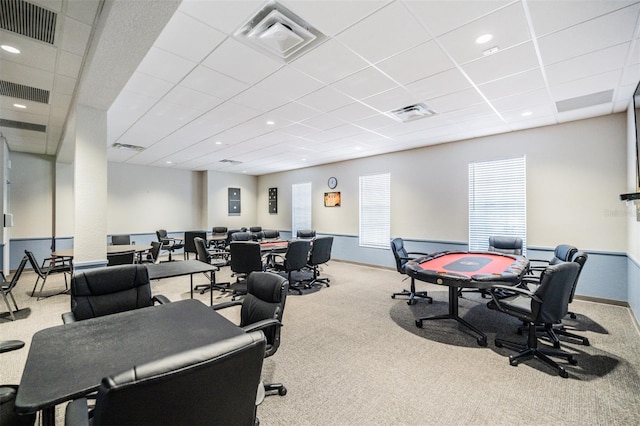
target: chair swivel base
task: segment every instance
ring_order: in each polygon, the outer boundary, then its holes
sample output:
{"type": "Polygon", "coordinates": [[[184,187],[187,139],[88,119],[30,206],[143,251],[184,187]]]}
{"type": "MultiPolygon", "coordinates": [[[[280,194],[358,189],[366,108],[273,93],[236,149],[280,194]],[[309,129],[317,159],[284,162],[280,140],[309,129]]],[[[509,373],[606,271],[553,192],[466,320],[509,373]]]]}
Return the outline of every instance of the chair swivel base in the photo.
{"type": "Polygon", "coordinates": [[[393,300],[397,296],[408,296],[407,304],[410,305],[417,303],[416,298],[426,299],[430,304],[433,303],[433,299],[429,296],[428,296],[426,291],[413,292],[404,288],[401,292],[392,293],[391,297],[393,300]]]}
{"type": "MultiPolygon", "coordinates": [[[[568,331],[563,324],[547,324],[543,326],[537,326],[535,330],[539,333],[545,333],[543,337],[549,340],[555,348],[559,349],[561,345],[558,335],[560,335],[577,340],[584,346],[590,346],[589,338],[568,331]]],[[[527,329],[528,325],[522,325],[517,329],[517,334],[522,335],[523,330],[527,329]]]]}
{"type": "Polygon", "coordinates": [[[281,383],[273,383],[271,384],[264,384],[264,388],[265,392],[277,391],[278,395],[283,396],[287,394],[287,390],[285,386],[281,383]]]}

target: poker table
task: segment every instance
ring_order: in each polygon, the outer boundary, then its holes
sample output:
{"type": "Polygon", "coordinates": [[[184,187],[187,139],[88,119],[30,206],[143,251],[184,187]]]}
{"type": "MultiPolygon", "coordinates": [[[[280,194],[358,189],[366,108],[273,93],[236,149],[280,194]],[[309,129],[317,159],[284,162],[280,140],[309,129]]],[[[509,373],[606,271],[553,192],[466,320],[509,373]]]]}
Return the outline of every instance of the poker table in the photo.
{"type": "Polygon", "coordinates": [[[431,254],[408,262],[405,266],[405,271],[410,277],[422,281],[449,287],[449,310],[447,314],[420,318],[416,320],[416,326],[421,328],[424,320],[453,319],[478,335],[477,343],[481,346],[487,346],[487,336],[477,328],[459,316],[458,308],[458,292],[460,288],[473,288],[484,289],[489,288],[495,284],[508,285],[515,285],[520,282],[529,265],[529,261],[525,257],[491,252],[463,252],[450,251],[431,254]]]}
{"type": "Polygon", "coordinates": [[[266,252],[286,252],[288,246],[289,240],[274,240],[272,241],[266,240],[260,242],[261,252],[265,253],[266,252]]]}

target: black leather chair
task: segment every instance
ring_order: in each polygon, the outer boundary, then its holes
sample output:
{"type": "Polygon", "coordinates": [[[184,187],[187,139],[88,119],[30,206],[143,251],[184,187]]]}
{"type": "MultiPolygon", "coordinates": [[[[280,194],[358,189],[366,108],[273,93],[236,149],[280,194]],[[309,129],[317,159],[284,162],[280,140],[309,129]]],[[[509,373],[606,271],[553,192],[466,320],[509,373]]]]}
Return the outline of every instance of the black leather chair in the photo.
{"type": "Polygon", "coordinates": [[[270,229],[263,229],[261,235],[260,234],[260,239],[265,240],[276,240],[280,239],[280,235],[278,230],[270,229]]]}
{"type": "Polygon", "coordinates": [[[27,256],[24,256],[13,275],[11,281],[7,281],[4,273],[0,271],[0,275],[2,279],[2,283],[0,285],[0,292],[7,307],[11,320],[15,320],[15,316],[8,299],[7,296],[11,299],[15,308],[16,314],[19,310],[16,301],[12,293],[12,291],[17,284],[28,260],[27,256]]]}
{"type": "Polygon", "coordinates": [[[310,240],[293,240],[288,243],[287,250],[284,256],[277,254],[273,254],[273,262],[272,266],[275,270],[279,271],[286,277],[289,282],[289,290],[295,290],[302,295],[302,290],[305,286],[304,281],[306,277],[300,277],[294,281],[293,277],[293,273],[302,271],[307,266],[311,245],[310,240]]]}
{"type": "Polygon", "coordinates": [[[155,264],[160,263],[160,252],[162,244],[158,241],[152,241],[150,244],[151,248],[146,254],[146,256],[141,259],[141,263],[151,263],[155,264]]]}
{"type": "MultiPolygon", "coordinates": [[[[288,289],[288,281],[280,275],[268,272],[252,272],[247,279],[247,294],[242,301],[235,301],[218,304],[213,306],[214,311],[234,306],[241,305],[240,326],[247,332],[264,331],[267,342],[265,357],[269,357],[276,353],[280,345],[282,321],[288,289]]],[[[282,383],[264,384],[265,391],[273,391],[277,390],[279,395],[285,395],[287,391],[282,383]]]]}
{"type": "Polygon", "coordinates": [[[127,251],[127,252],[107,254],[107,266],[111,267],[112,266],[122,265],[133,264],[135,260],[135,251],[127,251]]]}
{"type": "MultiPolygon", "coordinates": [[[[260,379],[266,344],[266,340],[261,330],[241,335],[134,367],[127,371],[117,373],[103,379],[98,390],[95,408],[92,412],[92,425],[254,425],[256,420],[256,403],[260,388],[260,379]]],[[[83,398],[68,403],[65,415],[65,425],[89,425],[87,400],[83,398]]]]}
{"type": "MultiPolygon", "coordinates": [[[[33,425],[35,422],[36,414],[24,415],[18,415],[15,410],[15,400],[18,389],[18,385],[0,385],[0,425],[5,426],[24,426],[33,425]]],[[[4,341],[0,341],[0,353],[21,349],[26,344],[22,341],[16,340],[6,340],[4,341]]]]}
{"type": "Polygon", "coordinates": [[[522,238],[518,237],[504,236],[489,236],[489,245],[488,250],[505,254],[510,254],[517,255],[521,256],[523,252],[523,243],[522,238]]]}
{"type": "Polygon", "coordinates": [[[112,235],[111,237],[111,241],[112,245],[130,245],[131,243],[130,235],[126,234],[121,234],[119,235],[112,235]]]}
{"type": "Polygon", "coordinates": [[[213,238],[210,245],[217,248],[223,248],[227,245],[226,241],[228,237],[228,231],[227,227],[212,227],[212,236],[213,238]]]}
{"type": "MultiPolygon", "coordinates": [[[[408,261],[427,255],[427,253],[413,252],[407,252],[404,246],[404,242],[402,238],[395,238],[391,240],[391,250],[394,256],[397,272],[403,275],[406,275],[405,266],[408,261]]],[[[416,303],[416,298],[426,299],[431,304],[433,300],[427,293],[427,291],[415,291],[415,281],[413,277],[411,277],[410,290],[404,289],[400,292],[394,293],[390,296],[393,300],[397,295],[408,296],[407,304],[411,305],[416,303]]],[[[405,280],[410,277],[405,276],[405,280]]]]}
{"type": "Polygon", "coordinates": [[[175,251],[184,247],[183,241],[179,239],[168,237],[168,232],[164,229],[158,229],[156,233],[158,241],[162,243],[161,249],[169,252],[169,261],[172,261],[172,253],[175,251]]]}
{"type": "Polygon", "coordinates": [[[65,284],[65,289],[68,289],[67,274],[72,274],[72,266],[70,258],[56,257],[52,257],[44,259],[42,265],[39,264],[31,251],[25,250],[25,255],[27,256],[32,267],[37,276],[31,295],[33,297],[39,281],[42,280],[37,299],[38,301],[42,296],[42,292],[48,276],[61,273],[64,274],[65,284]]]}
{"type": "Polygon", "coordinates": [[[184,235],[185,235],[184,240],[184,248],[183,253],[185,259],[189,259],[189,254],[192,253],[197,256],[196,246],[193,239],[197,237],[203,239],[206,243],[207,236],[205,231],[186,231],[184,235]]]}
{"type": "Polygon", "coordinates": [[[233,274],[236,278],[236,282],[232,285],[233,293],[233,300],[237,296],[246,294],[247,290],[246,283],[246,277],[251,273],[256,271],[260,272],[264,270],[260,245],[259,243],[250,241],[234,241],[229,245],[230,253],[230,268],[233,274]]]}
{"type": "Polygon", "coordinates": [[[240,232],[235,232],[231,234],[231,242],[238,241],[255,241],[255,240],[252,233],[250,232],[238,231],[240,232]]]}
{"type": "Polygon", "coordinates": [[[537,328],[541,325],[549,323],[558,323],[567,313],[571,291],[579,271],[579,263],[571,262],[564,262],[559,264],[549,266],[542,272],[540,283],[535,292],[519,287],[496,285],[490,289],[493,300],[487,305],[491,308],[498,310],[521,320],[527,324],[528,333],[526,346],[516,343],[496,338],[495,343],[497,347],[505,346],[519,351],[518,353],[509,357],[510,364],[516,366],[520,361],[536,357],[555,369],[561,377],[565,378],[569,376],[564,368],[556,363],[550,356],[565,358],[570,364],[575,365],[577,361],[572,354],[553,347],[542,347],[538,345],[537,328]],[[502,289],[509,290],[515,293],[515,295],[503,298],[496,296],[496,292],[502,289]]]}
{"type": "Polygon", "coordinates": [[[565,262],[570,262],[571,259],[578,250],[575,246],[564,244],[557,245],[554,250],[554,254],[551,259],[547,260],[543,259],[530,259],[529,275],[539,276],[541,272],[545,270],[548,265],[553,265],[565,262]]]}
{"type": "Polygon", "coordinates": [[[327,277],[323,278],[319,277],[319,266],[327,263],[331,258],[331,252],[333,240],[333,236],[325,236],[314,239],[309,257],[307,266],[312,270],[313,274],[311,281],[309,281],[308,286],[325,284],[328,288],[330,285],[330,279],[327,277]]]}
{"type": "Polygon", "coordinates": [[[297,238],[304,239],[312,239],[316,237],[316,231],[312,229],[299,229],[301,230],[297,230],[296,234],[297,238]]]}
{"type": "Polygon", "coordinates": [[[249,231],[252,235],[252,239],[255,241],[260,240],[262,236],[262,227],[260,226],[253,226],[249,228],[249,231]]]}
{"type": "Polygon", "coordinates": [[[230,286],[230,282],[217,283],[215,273],[220,270],[221,267],[226,266],[227,263],[225,259],[214,257],[211,252],[207,249],[205,239],[200,237],[194,237],[194,244],[196,249],[198,260],[216,267],[216,271],[212,271],[210,276],[208,276],[210,283],[205,285],[198,285],[194,288],[200,291],[201,295],[207,291],[211,291],[215,288],[224,291],[230,286]]]}
{"type": "Polygon", "coordinates": [[[62,318],[64,323],[68,323],[151,306],[155,303],[169,303],[168,299],[161,295],[152,296],[150,282],[146,266],[142,265],[121,265],[108,268],[102,268],[75,272],[71,282],[71,312],[63,313],[62,318]]]}

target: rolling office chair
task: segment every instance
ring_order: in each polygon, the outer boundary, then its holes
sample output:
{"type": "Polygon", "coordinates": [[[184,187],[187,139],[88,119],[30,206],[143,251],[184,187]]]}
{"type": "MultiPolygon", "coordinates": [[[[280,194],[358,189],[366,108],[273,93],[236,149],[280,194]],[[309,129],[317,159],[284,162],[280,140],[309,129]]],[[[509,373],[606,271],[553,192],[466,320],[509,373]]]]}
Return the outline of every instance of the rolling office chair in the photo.
{"type": "Polygon", "coordinates": [[[251,232],[241,231],[239,232],[234,232],[231,236],[231,242],[238,241],[255,241],[254,236],[251,232]]]}
{"type": "Polygon", "coordinates": [[[155,264],[160,263],[159,257],[162,244],[158,241],[153,241],[149,244],[151,245],[151,249],[146,253],[146,257],[141,259],[140,263],[150,263],[155,264]]]}
{"type": "Polygon", "coordinates": [[[319,266],[327,263],[331,258],[331,252],[333,240],[333,236],[317,237],[313,242],[307,265],[313,272],[313,276],[307,285],[310,287],[314,285],[318,285],[325,284],[328,288],[330,285],[330,279],[327,277],[323,278],[319,277],[319,266]]]}
{"type": "Polygon", "coordinates": [[[107,254],[107,266],[111,267],[112,266],[131,264],[135,262],[135,251],[127,251],[127,252],[107,254]]]}
{"type": "MultiPolygon", "coordinates": [[[[391,241],[391,249],[395,260],[397,272],[403,275],[406,275],[405,268],[406,263],[419,257],[427,255],[427,253],[411,252],[407,252],[404,246],[404,242],[402,238],[396,238],[391,241]]],[[[426,299],[431,304],[433,300],[427,293],[427,291],[420,291],[416,292],[415,287],[415,280],[412,276],[411,279],[410,290],[404,289],[400,292],[394,293],[390,296],[393,300],[397,295],[408,296],[409,298],[406,304],[411,305],[416,303],[415,297],[426,299]]],[[[406,276],[403,280],[405,280],[410,277],[406,276]]]]}
{"type": "Polygon", "coordinates": [[[296,237],[300,239],[312,239],[316,237],[316,231],[312,229],[298,229],[296,233],[296,237]]]}
{"type": "MultiPolygon", "coordinates": [[[[261,330],[265,333],[267,344],[264,356],[269,357],[275,354],[280,344],[282,321],[286,298],[288,291],[288,281],[280,275],[268,272],[251,272],[247,278],[247,294],[242,301],[235,301],[218,304],[213,306],[214,311],[234,306],[241,305],[241,314],[240,325],[247,333],[261,330]]],[[[264,384],[265,391],[277,391],[279,395],[284,396],[288,391],[282,383],[264,384]]]]}
{"type": "Polygon", "coordinates": [[[196,243],[195,245],[194,238],[197,237],[203,239],[206,243],[207,236],[205,231],[186,231],[184,235],[185,235],[183,251],[185,261],[189,259],[189,254],[192,253],[197,256],[196,243]]]}
{"type": "Polygon", "coordinates": [[[213,246],[215,248],[223,248],[227,245],[226,241],[228,237],[227,231],[227,227],[212,227],[212,240],[209,246],[213,246]]]}
{"type": "Polygon", "coordinates": [[[126,234],[122,234],[120,235],[112,235],[111,237],[111,241],[112,245],[130,245],[131,243],[130,235],[126,234]]]}
{"type": "Polygon", "coordinates": [[[12,291],[17,284],[28,260],[28,256],[24,256],[15,272],[14,273],[11,281],[7,281],[5,277],[3,272],[0,271],[0,275],[2,278],[2,283],[0,283],[0,292],[7,307],[11,320],[15,322],[15,317],[14,313],[19,311],[16,301],[12,293],[12,291]],[[15,311],[12,309],[7,296],[11,299],[15,308],[15,311]]]}
{"type": "Polygon", "coordinates": [[[176,250],[180,249],[184,247],[184,243],[180,240],[175,238],[168,237],[168,232],[164,229],[158,229],[156,233],[158,241],[162,243],[162,250],[165,250],[169,252],[169,261],[172,261],[172,253],[176,250]]]}
{"type": "Polygon", "coordinates": [[[280,239],[280,235],[278,230],[270,229],[263,229],[259,239],[266,240],[276,240],[280,239]]]}
{"type": "Polygon", "coordinates": [[[262,227],[260,226],[253,226],[249,228],[249,231],[252,235],[252,239],[255,241],[260,240],[262,235],[262,227]]]}
{"type": "Polygon", "coordinates": [[[551,356],[564,358],[572,365],[578,364],[572,354],[550,347],[539,347],[537,330],[540,325],[549,323],[553,324],[558,322],[567,314],[570,295],[580,268],[579,264],[574,262],[564,262],[559,264],[549,265],[541,274],[540,284],[534,292],[520,287],[515,287],[496,285],[490,289],[493,300],[488,305],[489,307],[520,319],[527,324],[528,333],[527,342],[524,346],[520,344],[496,338],[494,343],[498,347],[505,346],[520,351],[508,358],[512,366],[517,366],[520,361],[535,357],[557,370],[558,374],[565,379],[569,376],[566,370],[549,357],[551,356]],[[514,292],[514,296],[500,297],[495,293],[502,289],[514,292]]]}
{"type": "Polygon", "coordinates": [[[235,297],[246,294],[247,290],[246,278],[253,272],[262,272],[264,269],[260,244],[252,241],[232,241],[229,247],[230,251],[230,268],[233,274],[236,278],[236,282],[232,285],[233,293],[232,300],[235,300],[235,297]]]}
{"type": "MultiPolygon", "coordinates": [[[[92,424],[97,425],[251,425],[256,424],[256,403],[262,401],[261,374],[266,344],[264,332],[256,331],[244,334],[143,364],[103,379],[97,393],[95,408],[92,412],[92,424]]],[[[89,425],[89,411],[86,397],[68,403],[65,414],[65,425],[89,425]]]]}
{"type": "Polygon", "coordinates": [[[152,296],[150,282],[146,266],[136,264],[134,265],[125,265],[81,271],[77,271],[74,275],[71,282],[71,312],[63,313],[62,317],[64,324],[87,319],[151,306],[155,303],[170,303],[169,299],[161,295],[152,296]]]}
{"type": "Polygon", "coordinates": [[[530,259],[529,275],[538,276],[549,265],[553,265],[565,262],[570,262],[572,258],[578,250],[577,247],[566,244],[561,244],[556,246],[552,258],[548,260],[542,259],[530,259]]]}
{"type": "Polygon", "coordinates": [[[42,280],[38,294],[37,300],[40,300],[44,286],[49,276],[54,274],[63,273],[65,281],[65,291],[68,289],[67,274],[71,275],[72,271],[71,261],[69,258],[57,257],[52,257],[44,259],[42,265],[39,265],[31,251],[25,250],[25,255],[27,256],[32,267],[37,276],[31,295],[33,297],[35,293],[39,280],[42,280]]]}
{"type": "Polygon", "coordinates": [[[284,256],[277,254],[273,254],[273,263],[271,266],[276,270],[281,271],[281,274],[285,275],[289,283],[289,290],[296,290],[300,295],[304,286],[304,277],[293,281],[293,272],[299,272],[307,266],[311,245],[311,241],[307,240],[293,240],[288,243],[287,250],[284,256]]]}
{"type": "MultiPolygon", "coordinates": [[[[26,426],[33,425],[35,422],[36,414],[24,415],[18,415],[15,410],[15,400],[18,389],[18,385],[0,385],[0,425],[5,426],[26,426]]],[[[4,341],[0,341],[0,353],[21,349],[25,344],[25,342],[17,340],[6,340],[4,341]]]]}
{"type": "Polygon", "coordinates": [[[197,285],[194,290],[200,290],[200,294],[203,294],[207,291],[211,291],[216,288],[224,292],[230,286],[230,282],[216,283],[216,271],[219,271],[221,267],[226,266],[227,260],[215,258],[209,250],[207,250],[205,240],[200,237],[195,237],[194,242],[197,253],[198,260],[204,263],[210,264],[218,269],[215,271],[210,272],[210,283],[205,285],[197,285]]]}

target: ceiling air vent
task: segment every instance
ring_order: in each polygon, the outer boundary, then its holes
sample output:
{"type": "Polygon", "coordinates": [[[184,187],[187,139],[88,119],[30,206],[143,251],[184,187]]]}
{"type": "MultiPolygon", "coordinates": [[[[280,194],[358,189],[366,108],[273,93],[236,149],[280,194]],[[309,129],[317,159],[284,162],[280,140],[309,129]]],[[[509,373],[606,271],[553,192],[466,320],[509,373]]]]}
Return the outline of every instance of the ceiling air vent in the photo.
{"type": "Polygon", "coordinates": [[[0,3],[0,28],[9,31],[54,45],[57,14],[51,11],[36,5],[20,0],[2,0],[0,3]]]}
{"type": "Polygon", "coordinates": [[[243,163],[240,161],[228,159],[223,159],[218,162],[234,165],[241,164],[243,163]]]}
{"type": "Polygon", "coordinates": [[[139,152],[143,151],[145,148],[141,146],[139,146],[128,144],[114,143],[113,142],[112,147],[118,149],[126,149],[133,150],[139,152]]]}
{"type": "Polygon", "coordinates": [[[50,92],[48,90],[40,89],[24,85],[14,83],[2,80],[0,80],[0,95],[11,97],[48,104],[50,92]]]}
{"type": "Polygon", "coordinates": [[[557,101],[556,105],[558,112],[564,112],[588,107],[611,102],[613,98],[613,89],[608,90],[568,99],[557,101]]]}
{"type": "Polygon", "coordinates": [[[46,132],[46,125],[37,124],[17,121],[4,119],[0,119],[0,127],[14,128],[17,129],[34,131],[39,132],[46,132]]]}
{"type": "Polygon", "coordinates": [[[325,40],[326,36],[289,10],[275,1],[269,1],[267,5],[251,18],[234,33],[235,38],[256,49],[287,63],[325,40]]]}
{"type": "Polygon", "coordinates": [[[419,103],[417,104],[408,106],[388,112],[391,117],[402,122],[406,122],[430,116],[437,114],[434,110],[430,108],[424,103],[419,103]]]}

